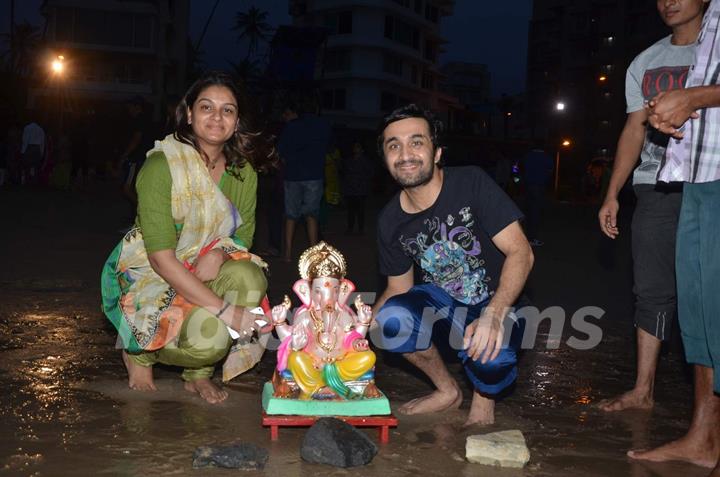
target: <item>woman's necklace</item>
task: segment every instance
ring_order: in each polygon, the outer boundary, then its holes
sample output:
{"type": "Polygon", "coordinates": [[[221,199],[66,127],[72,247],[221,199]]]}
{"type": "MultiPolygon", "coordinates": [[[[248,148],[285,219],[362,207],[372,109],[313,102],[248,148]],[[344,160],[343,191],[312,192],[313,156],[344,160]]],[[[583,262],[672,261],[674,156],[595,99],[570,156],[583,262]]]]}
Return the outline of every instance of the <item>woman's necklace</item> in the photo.
{"type": "Polygon", "coordinates": [[[209,170],[214,170],[216,167],[218,163],[224,157],[221,153],[218,157],[213,160],[212,161],[208,160],[207,166],[209,170]]]}
{"type": "Polygon", "coordinates": [[[222,158],[222,156],[218,156],[214,161],[208,161],[208,169],[211,169],[209,170],[214,171],[217,164],[222,158]]]}

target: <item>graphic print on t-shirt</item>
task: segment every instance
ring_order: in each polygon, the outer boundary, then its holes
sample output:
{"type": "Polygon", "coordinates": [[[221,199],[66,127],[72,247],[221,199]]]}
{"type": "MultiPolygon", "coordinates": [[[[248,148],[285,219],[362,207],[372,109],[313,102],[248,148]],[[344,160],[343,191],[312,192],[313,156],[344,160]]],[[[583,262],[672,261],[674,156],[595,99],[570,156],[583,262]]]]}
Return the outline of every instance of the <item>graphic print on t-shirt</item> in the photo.
{"type": "Polygon", "coordinates": [[[648,101],[655,97],[660,93],[684,88],[690,66],[666,66],[658,68],[646,70],[643,76],[642,87],[643,98],[648,101]]]}
{"type": "Polygon", "coordinates": [[[485,266],[485,262],[481,257],[481,245],[472,230],[475,221],[469,206],[458,210],[457,216],[450,214],[444,219],[434,217],[423,221],[428,233],[420,232],[411,237],[400,236],[399,240],[406,254],[410,255],[423,271],[423,280],[441,287],[453,298],[465,304],[473,305],[486,300],[489,296],[485,266]]]}
{"type": "MultiPolygon", "coordinates": [[[[665,66],[646,71],[643,77],[642,86],[642,92],[643,98],[647,101],[652,99],[662,92],[665,92],[684,88],[690,66],[665,66]]],[[[670,137],[653,128],[649,127],[647,133],[646,140],[643,146],[643,153],[645,157],[650,159],[643,161],[637,169],[640,172],[651,174],[655,173],[664,155],[670,137]]]]}

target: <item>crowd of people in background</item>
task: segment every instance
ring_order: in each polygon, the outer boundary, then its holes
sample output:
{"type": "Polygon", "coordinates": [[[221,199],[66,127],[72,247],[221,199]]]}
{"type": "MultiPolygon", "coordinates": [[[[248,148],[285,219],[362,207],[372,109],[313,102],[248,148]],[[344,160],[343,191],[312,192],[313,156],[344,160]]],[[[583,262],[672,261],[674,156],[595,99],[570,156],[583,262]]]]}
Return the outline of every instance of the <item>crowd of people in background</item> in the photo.
{"type": "MultiPolygon", "coordinates": [[[[378,192],[384,199],[395,189],[389,175],[372,147],[372,132],[333,129],[310,94],[291,95],[271,118],[269,129],[275,132],[278,147],[284,160],[282,169],[260,176],[259,182],[259,205],[267,220],[267,240],[257,248],[263,255],[280,257],[290,261],[298,225],[305,236],[302,243],[317,243],[327,222],[328,214],[337,211],[346,215],[345,235],[364,235],[366,231],[366,210],[378,192]]],[[[167,97],[165,108],[158,115],[151,104],[139,96],[134,96],[115,106],[101,118],[96,114],[67,113],[61,123],[52,115],[29,110],[21,121],[10,125],[0,143],[0,186],[46,186],[68,191],[83,191],[96,184],[116,183],[128,202],[128,222],[133,221],[136,202],[135,181],[146,155],[155,142],[173,131],[178,97],[167,97]],[[112,128],[103,128],[102,124],[113,124],[112,128]]],[[[462,158],[449,155],[450,164],[455,158],[461,163],[473,162],[485,168],[501,187],[524,206],[535,231],[539,226],[541,207],[536,207],[536,199],[548,194],[550,185],[546,177],[538,186],[534,166],[520,150],[532,150],[533,144],[514,145],[512,153],[505,151],[502,144],[479,143],[465,148],[462,158]],[[532,200],[522,201],[523,197],[532,195],[532,200]]],[[[542,241],[532,232],[533,246],[542,245],[542,241]]],[[[549,177],[553,173],[551,165],[542,175],[549,177]]]]}

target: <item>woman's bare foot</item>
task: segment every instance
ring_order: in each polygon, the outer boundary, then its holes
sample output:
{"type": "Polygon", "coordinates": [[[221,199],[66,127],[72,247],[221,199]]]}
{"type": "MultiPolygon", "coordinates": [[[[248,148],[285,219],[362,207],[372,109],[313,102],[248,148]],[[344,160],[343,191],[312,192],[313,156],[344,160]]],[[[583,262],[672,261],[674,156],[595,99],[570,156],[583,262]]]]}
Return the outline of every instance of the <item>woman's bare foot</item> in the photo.
{"type": "Polygon", "coordinates": [[[228,396],[227,392],[218,387],[207,378],[203,378],[191,381],[186,381],[184,385],[186,390],[193,393],[197,393],[206,401],[211,404],[216,404],[225,400],[228,396]]]}
{"type": "Polygon", "coordinates": [[[464,424],[465,427],[477,424],[480,425],[490,425],[495,422],[494,413],[495,401],[483,396],[477,392],[474,392],[470,410],[468,418],[464,424]]]}
{"type": "Polygon", "coordinates": [[[708,442],[701,442],[697,440],[692,440],[686,436],[651,450],[634,450],[628,451],[627,455],[631,458],[656,462],[675,461],[681,461],[708,468],[714,468],[718,463],[718,449],[714,449],[708,442]]]}
{"type": "Polygon", "coordinates": [[[142,391],[156,391],[157,389],[154,384],[152,367],[144,367],[132,361],[124,349],[122,352],[122,358],[127,370],[129,378],[128,383],[130,389],[142,391]]]}
{"type": "Polygon", "coordinates": [[[459,388],[457,386],[444,390],[437,390],[426,396],[414,399],[406,403],[399,408],[399,412],[406,415],[422,414],[435,412],[439,412],[452,409],[457,409],[462,402],[462,394],[459,388]]]}
{"type": "Polygon", "coordinates": [[[612,399],[607,399],[603,400],[598,404],[598,408],[603,411],[608,412],[622,411],[630,409],[645,410],[650,410],[654,407],[654,402],[651,395],[646,392],[638,390],[635,388],[612,399]]]}

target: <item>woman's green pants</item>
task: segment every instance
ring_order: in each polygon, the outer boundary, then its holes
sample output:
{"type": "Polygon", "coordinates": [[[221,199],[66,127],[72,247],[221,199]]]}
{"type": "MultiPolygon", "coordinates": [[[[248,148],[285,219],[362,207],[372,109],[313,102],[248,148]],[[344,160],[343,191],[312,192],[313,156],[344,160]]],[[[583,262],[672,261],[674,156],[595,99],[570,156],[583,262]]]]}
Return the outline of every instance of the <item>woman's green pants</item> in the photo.
{"type": "MultiPolygon", "coordinates": [[[[186,381],[212,377],[216,363],[223,359],[229,351],[232,341],[225,324],[212,313],[201,307],[195,307],[184,321],[177,337],[160,350],[128,355],[133,362],[145,367],[160,363],[184,368],[182,378],[186,381]]],[[[258,266],[249,260],[229,260],[222,265],[216,279],[205,283],[211,290],[226,301],[235,305],[253,308],[259,305],[266,292],[267,282],[264,274],[258,266]]]]}

